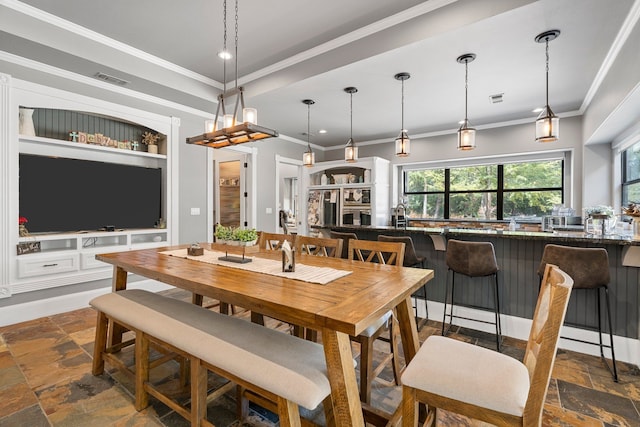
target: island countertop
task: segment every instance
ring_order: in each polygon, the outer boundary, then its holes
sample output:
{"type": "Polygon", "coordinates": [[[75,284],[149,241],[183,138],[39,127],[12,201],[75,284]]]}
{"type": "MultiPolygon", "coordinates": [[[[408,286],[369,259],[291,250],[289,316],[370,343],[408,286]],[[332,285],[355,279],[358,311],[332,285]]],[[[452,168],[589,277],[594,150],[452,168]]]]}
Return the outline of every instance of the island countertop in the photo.
{"type": "Polygon", "coordinates": [[[525,231],[515,231],[473,228],[431,227],[414,227],[398,228],[391,226],[372,226],[344,225],[342,226],[333,226],[329,228],[336,231],[363,232],[368,231],[373,232],[386,233],[391,232],[396,233],[400,233],[404,232],[412,234],[439,235],[445,238],[470,236],[489,236],[499,238],[522,240],[534,240],[549,241],[561,243],[576,243],[600,245],[640,246],[640,239],[635,239],[630,235],[622,235],[612,234],[603,236],[590,234],[580,231],[559,231],[547,232],[525,231]]]}

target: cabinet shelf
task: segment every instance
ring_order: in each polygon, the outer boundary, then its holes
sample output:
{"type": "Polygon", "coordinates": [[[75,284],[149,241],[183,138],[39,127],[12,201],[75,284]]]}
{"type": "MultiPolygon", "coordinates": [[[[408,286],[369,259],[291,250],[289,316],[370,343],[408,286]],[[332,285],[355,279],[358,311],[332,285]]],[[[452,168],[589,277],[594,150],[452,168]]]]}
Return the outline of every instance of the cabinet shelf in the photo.
{"type": "Polygon", "coordinates": [[[87,144],[75,142],[35,136],[20,135],[19,137],[20,141],[37,145],[44,144],[52,145],[62,147],[69,147],[75,149],[87,150],[91,151],[104,152],[126,156],[143,157],[158,159],[165,159],[168,157],[164,154],[157,154],[140,151],[129,150],[92,144],[87,144]]]}

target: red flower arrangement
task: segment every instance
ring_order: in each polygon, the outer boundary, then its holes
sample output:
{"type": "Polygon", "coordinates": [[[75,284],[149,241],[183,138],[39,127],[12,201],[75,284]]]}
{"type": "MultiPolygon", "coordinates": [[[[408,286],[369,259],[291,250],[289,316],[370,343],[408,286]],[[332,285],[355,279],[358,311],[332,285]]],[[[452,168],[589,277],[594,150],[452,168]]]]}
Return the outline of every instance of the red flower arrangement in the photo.
{"type": "Polygon", "coordinates": [[[19,223],[19,225],[23,225],[28,222],[27,218],[22,216],[20,216],[18,221],[19,223]]]}

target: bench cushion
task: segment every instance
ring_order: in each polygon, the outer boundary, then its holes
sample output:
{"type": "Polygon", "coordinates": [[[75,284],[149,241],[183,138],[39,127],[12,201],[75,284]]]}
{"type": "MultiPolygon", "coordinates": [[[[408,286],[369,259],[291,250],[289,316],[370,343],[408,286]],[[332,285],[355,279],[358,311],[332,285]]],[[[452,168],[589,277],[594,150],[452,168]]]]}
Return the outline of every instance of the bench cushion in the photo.
{"type": "Polygon", "coordinates": [[[168,343],[212,365],[220,368],[248,382],[271,392],[308,409],[314,409],[330,394],[330,390],[323,347],[319,344],[305,340],[237,318],[217,313],[193,304],[142,290],[125,290],[96,297],[89,303],[96,309],[150,335],[168,343]]]}

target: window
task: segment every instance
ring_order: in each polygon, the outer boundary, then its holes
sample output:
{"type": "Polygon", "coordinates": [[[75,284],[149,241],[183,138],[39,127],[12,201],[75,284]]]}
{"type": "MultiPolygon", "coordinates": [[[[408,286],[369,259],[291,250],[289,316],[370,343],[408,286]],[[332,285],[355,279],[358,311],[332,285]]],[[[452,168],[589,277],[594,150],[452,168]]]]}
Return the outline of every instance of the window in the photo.
{"type": "Polygon", "coordinates": [[[404,195],[407,201],[407,216],[416,219],[462,219],[466,218],[484,220],[524,217],[535,218],[550,213],[554,205],[562,203],[564,196],[563,189],[564,163],[562,159],[546,160],[490,165],[408,170],[404,171],[404,195]]]}
{"type": "Polygon", "coordinates": [[[640,141],[626,150],[622,152],[622,175],[622,196],[623,206],[626,206],[629,202],[640,203],[640,141]]]}

